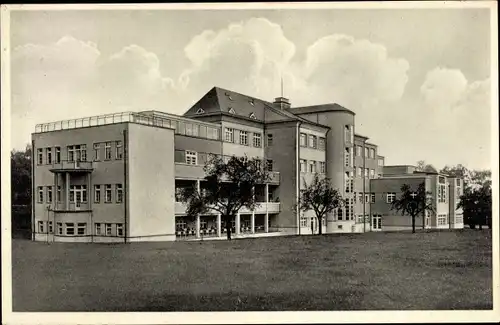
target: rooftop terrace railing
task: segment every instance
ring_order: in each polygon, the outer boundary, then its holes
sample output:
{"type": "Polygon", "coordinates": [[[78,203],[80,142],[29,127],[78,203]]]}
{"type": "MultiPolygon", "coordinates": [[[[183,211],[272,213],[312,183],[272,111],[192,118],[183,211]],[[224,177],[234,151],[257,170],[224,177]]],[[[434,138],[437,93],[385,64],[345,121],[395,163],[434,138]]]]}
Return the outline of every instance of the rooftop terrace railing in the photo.
{"type": "Polygon", "coordinates": [[[88,127],[114,124],[128,122],[165,128],[174,128],[176,134],[198,137],[215,140],[220,140],[221,134],[221,126],[212,126],[205,122],[189,121],[184,118],[177,119],[173,117],[169,118],[162,116],[128,112],[118,113],[73,119],[46,123],[36,125],[35,129],[35,133],[40,133],[88,127]]]}

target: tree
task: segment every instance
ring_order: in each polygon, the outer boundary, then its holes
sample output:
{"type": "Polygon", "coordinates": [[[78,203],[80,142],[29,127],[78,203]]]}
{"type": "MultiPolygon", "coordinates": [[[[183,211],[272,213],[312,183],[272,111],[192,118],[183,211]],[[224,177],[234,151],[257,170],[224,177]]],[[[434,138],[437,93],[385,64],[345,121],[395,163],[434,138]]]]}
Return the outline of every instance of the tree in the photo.
{"type": "Polygon", "coordinates": [[[12,205],[31,205],[31,153],[32,150],[30,145],[27,145],[24,151],[11,150],[11,193],[12,205]]]}
{"type": "Polygon", "coordinates": [[[181,201],[187,205],[186,213],[190,216],[194,216],[205,213],[212,210],[219,212],[227,230],[227,238],[231,240],[231,221],[243,206],[252,211],[257,205],[254,193],[254,189],[257,184],[263,184],[269,180],[269,174],[259,159],[255,158],[239,157],[233,156],[226,162],[219,156],[212,155],[204,168],[206,175],[204,179],[206,186],[200,191],[193,187],[184,189],[181,193],[181,201]]]}
{"type": "Polygon", "coordinates": [[[464,223],[469,225],[470,229],[474,229],[477,224],[480,230],[485,223],[491,230],[492,208],[492,194],[490,185],[487,184],[478,188],[470,187],[466,188],[457,206],[457,209],[462,208],[464,217],[464,223]]]}
{"type": "Polygon", "coordinates": [[[432,197],[430,192],[426,191],[424,183],[420,183],[416,191],[413,191],[408,184],[403,184],[401,187],[401,194],[400,198],[396,198],[391,205],[391,210],[395,210],[402,213],[402,215],[410,215],[412,222],[412,233],[415,233],[415,224],[416,216],[421,214],[425,217],[425,212],[434,212],[432,197]]]}
{"type": "Polygon", "coordinates": [[[452,177],[460,177],[464,179],[464,188],[472,187],[477,188],[484,186],[491,186],[491,170],[469,170],[464,165],[459,164],[455,166],[445,166],[440,172],[448,175],[452,177]]]}
{"type": "Polygon", "coordinates": [[[305,184],[305,189],[301,191],[301,195],[299,199],[298,206],[298,210],[305,212],[309,210],[313,210],[318,220],[319,230],[319,234],[322,235],[322,219],[327,215],[325,214],[330,213],[335,209],[342,206],[344,202],[337,189],[332,189],[330,179],[323,177],[321,178],[316,174],[313,181],[310,185],[305,184]]]}

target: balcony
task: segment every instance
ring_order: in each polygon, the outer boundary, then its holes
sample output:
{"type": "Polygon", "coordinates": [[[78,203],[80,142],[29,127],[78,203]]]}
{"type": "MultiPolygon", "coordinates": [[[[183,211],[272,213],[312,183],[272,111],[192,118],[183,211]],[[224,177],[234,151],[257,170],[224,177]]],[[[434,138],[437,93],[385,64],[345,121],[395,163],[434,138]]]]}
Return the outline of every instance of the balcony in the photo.
{"type": "Polygon", "coordinates": [[[61,161],[57,163],[53,163],[51,168],[50,169],[51,172],[81,172],[85,173],[92,172],[93,170],[93,165],[92,161],[61,161]]]}
{"type": "MultiPolygon", "coordinates": [[[[254,213],[258,214],[271,213],[279,213],[280,211],[280,202],[258,202],[258,206],[255,207],[254,213]]],[[[175,202],[175,214],[185,214],[186,212],[186,207],[183,203],[179,202],[175,202]]],[[[239,212],[242,213],[246,214],[250,214],[253,212],[245,207],[242,207],[239,212]]],[[[218,213],[217,211],[213,211],[213,213],[218,213]]]]}

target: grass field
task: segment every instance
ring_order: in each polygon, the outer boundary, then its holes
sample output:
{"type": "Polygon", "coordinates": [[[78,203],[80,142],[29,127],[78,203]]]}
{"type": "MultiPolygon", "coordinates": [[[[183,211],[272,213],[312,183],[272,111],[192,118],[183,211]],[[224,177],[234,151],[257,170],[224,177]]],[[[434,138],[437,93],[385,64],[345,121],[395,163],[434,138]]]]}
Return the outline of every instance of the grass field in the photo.
{"type": "Polygon", "coordinates": [[[281,237],[223,241],[118,244],[73,244],[32,242],[23,240],[13,240],[13,311],[242,311],[299,310],[365,310],[492,309],[492,247],[490,230],[464,230],[412,233],[379,233],[281,237]]]}

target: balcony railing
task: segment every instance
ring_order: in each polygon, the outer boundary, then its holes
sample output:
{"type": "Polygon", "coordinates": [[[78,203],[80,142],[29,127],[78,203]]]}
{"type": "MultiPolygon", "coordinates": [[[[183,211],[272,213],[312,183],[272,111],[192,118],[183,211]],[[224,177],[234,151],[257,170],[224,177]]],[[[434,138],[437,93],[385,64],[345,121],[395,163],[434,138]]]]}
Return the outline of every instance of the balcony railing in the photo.
{"type": "Polygon", "coordinates": [[[176,134],[182,135],[186,135],[215,140],[220,140],[221,134],[221,126],[216,124],[188,119],[183,117],[167,114],[155,114],[127,112],[118,113],[81,118],[45,123],[36,125],[35,129],[35,133],[41,133],[62,130],[73,129],[85,127],[98,126],[121,123],[128,122],[165,128],[174,129],[176,134]]]}
{"type": "MultiPolygon", "coordinates": [[[[269,213],[279,213],[280,211],[280,202],[258,202],[257,205],[254,210],[255,213],[260,214],[268,212],[269,213]]],[[[186,205],[181,202],[175,202],[175,213],[178,214],[185,214],[186,212],[186,205]]],[[[247,207],[242,207],[239,212],[241,213],[250,214],[252,211],[246,208],[247,207]]],[[[214,210],[213,211],[214,213],[218,213],[214,210]]]]}
{"type": "Polygon", "coordinates": [[[49,170],[54,171],[75,171],[88,172],[93,170],[93,162],[91,161],[62,161],[58,162],[54,162],[49,170]]]}

